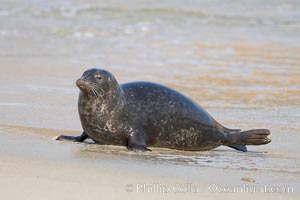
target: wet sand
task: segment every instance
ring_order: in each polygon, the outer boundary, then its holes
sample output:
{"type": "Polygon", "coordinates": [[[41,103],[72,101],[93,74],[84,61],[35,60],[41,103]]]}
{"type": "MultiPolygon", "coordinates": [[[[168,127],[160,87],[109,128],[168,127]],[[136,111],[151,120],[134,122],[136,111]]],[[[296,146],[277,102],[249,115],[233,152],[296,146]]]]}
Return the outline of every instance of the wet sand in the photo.
{"type": "Polygon", "coordinates": [[[0,109],[0,183],[1,199],[99,199],[104,197],[110,199],[151,199],[155,198],[178,199],[300,199],[300,175],[300,76],[299,3],[295,1],[269,2],[257,0],[246,3],[234,1],[218,2],[211,1],[193,1],[185,2],[173,0],[156,3],[141,0],[104,2],[91,0],[81,1],[32,1],[16,2],[11,0],[2,2],[0,10],[0,109]],[[192,98],[208,111],[216,120],[227,127],[244,129],[267,128],[271,130],[272,143],[262,146],[248,146],[249,152],[242,153],[226,147],[204,152],[187,152],[152,148],[153,152],[141,153],[128,152],[125,147],[101,146],[87,143],[81,144],[54,141],[54,137],[61,134],[78,135],[81,131],[77,108],[78,90],[74,83],[86,69],[97,65],[112,72],[120,83],[142,80],[165,84],[192,98]]]}
{"type": "MultiPolygon", "coordinates": [[[[15,126],[0,125],[1,129],[0,135],[1,143],[0,155],[1,159],[0,174],[1,197],[7,199],[97,199],[101,198],[118,199],[122,198],[129,199],[151,199],[155,198],[172,199],[180,199],[184,198],[195,199],[224,199],[224,197],[232,199],[250,199],[254,197],[260,199],[296,199],[298,195],[295,190],[299,185],[296,180],[292,181],[283,180],[267,172],[263,173],[259,170],[246,170],[221,169],[210,167],[193,167],[187,164],[186,157],[178,157],[183,153],[164,149],[153,149],[154,153],[138,153],[128,152],[124,147],[102,146],[91,144],[72,144],[53,140],[54,136],[60,134],[61,130],[56,130],[15,126]],[[280,192],[272,192],[270,187],[277,187],[281,185],[280,192]],[[177,159],[170,161],[172,157],[177,159]]],[[[191,156],[194,154],[187,152],[182,155],[191,156]]],[[[77,134],[73,130],[67,134],[77,134]]]]}
{"type": "Polygon", "coordinates": [[[1,119],[0,132],[0,158],[1,162],[0,169],[1,176],[0,185],[3,199],[79,199],[86,198],[99,200],[100,196],[112,199],[151,199],[155,198],[176,199],[186,198],[193,199],[224,199],[224,197],[232,199],[249,199],[254,197],[258,199],[299,199],[299,191],[300,166],[299,159],[299,103],[299,72],[291,66],[283,71],[280,67],[276,68],[252,69],[250,74],[244,75],[236,68],[198,68],[196,73],[186,70],[184,76],[180,76],[180,65],[172,65],[173,74],[148,70],[142,73],[124,71],[120,68],[109,68],[121,81],[148,80],[168,85],[184,93],[199,102],[219,121],[227,126],[245,129],[260,127],[271,128],[273,142],[264,146],[250,146],[248,153],[241,153],[225,147],[205,152],[184,152],[159,149],[153,149],[153,152],[144,154],[128,152],[124,147],[116,147],[60,142],[53,140],[55,136],[62,134],[79,135],[81,130],[77,109],[77,90],[73,82],[87,68],[83,67],[49,66],[42,67],[27,63],[20,64],[2,63],[1,83],[0,104],[1,119]],[[286,188],[279,192],[259,191],[262,187],[275,187],[286,188]],[[170,188],[166,195],[156,188],[170,188]],[[191,183],[194,189],[184,191],[191,183]],[[238,192],[232,192],[231,187],[239,188],[238,192]],[[143,183],[147,189],[139,189],[143,183]],[[260,188],[255,193],[253,187],[260,188]],[[221,190],[215,191],[215,186],[221,190]]]}

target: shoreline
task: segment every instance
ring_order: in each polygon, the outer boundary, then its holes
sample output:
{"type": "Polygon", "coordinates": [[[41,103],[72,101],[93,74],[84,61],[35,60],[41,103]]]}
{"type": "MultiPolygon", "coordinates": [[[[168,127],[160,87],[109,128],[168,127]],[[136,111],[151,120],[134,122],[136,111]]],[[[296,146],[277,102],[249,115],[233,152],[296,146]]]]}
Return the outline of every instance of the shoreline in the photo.
{"type": "Polygon", "coordinates": [[[204,198],[223,199],[224,197],[232,199],[249,199],[255,197],[259,199],[287,198],[294,199],[299,198],[299,184],[295,179],[289,184],[293,184],[293,192],[278,192],[274,193],[268,192],[253,192],[253,188],[274,187],[283,187],[288,186],[289,181],[274,177],[264,170],[223,169],[188,165],[181,162],[175,165],[167,162],[167,157],[162,157],[158,152],[170,154],[169,150],[154,149],[154,153],[141,153],[129,152],[123,147],[102,146],[98,145],[61,142],[53,140],[54,136],[61,130],[40,129],[0,125],[0,139],[1,143],[0,156],[1,164],[0,169],[2,197],[8,199],[92,199],[99,199],[100,195],[109,198],[151,199],[156,198],[177,199],[184,198],[195,199],[204,198]],[[235,188],[239,188],[239,192],[231,191],[235,188]],[[240,191],[245,188],[249,191],[240,191]]]}

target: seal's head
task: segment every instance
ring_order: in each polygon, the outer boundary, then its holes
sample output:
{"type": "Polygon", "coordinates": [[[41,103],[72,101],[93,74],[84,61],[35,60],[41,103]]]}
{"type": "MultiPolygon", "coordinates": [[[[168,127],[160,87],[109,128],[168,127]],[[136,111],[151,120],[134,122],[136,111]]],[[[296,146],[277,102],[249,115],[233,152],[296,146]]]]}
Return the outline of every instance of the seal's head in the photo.
{"type": "Polygon", "coordinates": [[[78,87],[81,91],[81,92],[87,95],[97,98],[103,98],[105,95],[119,92],[119,86],[115,78],[110,72],[100,69],[93,68],[88,70],[84,72],[81,78],[76,81],[77,88],[78,87]]]}

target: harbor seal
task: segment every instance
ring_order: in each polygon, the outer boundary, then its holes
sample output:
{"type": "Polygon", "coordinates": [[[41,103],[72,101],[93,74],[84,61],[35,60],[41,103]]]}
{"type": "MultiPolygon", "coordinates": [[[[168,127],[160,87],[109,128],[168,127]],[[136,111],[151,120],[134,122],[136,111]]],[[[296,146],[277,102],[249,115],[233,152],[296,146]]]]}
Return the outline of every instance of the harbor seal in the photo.
{"type": "Polygon", "coordinates": [[[80,90],[78,102],[78,109],[83,131],[80,136],[68,136],[62,135],[57,138],[59,140],[67,140],[81,142],[88,138],[92,139],[96,143],[110,145],[120,145],[125,146],[130,150],[150,151],[149,147],[158,147],[192,151],[200,151],[213,149],[222,145],[231,147],[237,150],[243,151],[247,151],[246,145],[263,145],[272,141],[267,137],[271,132],[266,129],[255,129],[246,131],[242,131],[238,129],[230,129],[223,126],[219,123],[207,112],[199,105],[184,95],[170,88],[159,84],[148,82],[132,82],[119,85],[115,77],[109,72],[105,70],[93,68],[84,72],[81,78],[77,80],[76,84],[80,90]]]}

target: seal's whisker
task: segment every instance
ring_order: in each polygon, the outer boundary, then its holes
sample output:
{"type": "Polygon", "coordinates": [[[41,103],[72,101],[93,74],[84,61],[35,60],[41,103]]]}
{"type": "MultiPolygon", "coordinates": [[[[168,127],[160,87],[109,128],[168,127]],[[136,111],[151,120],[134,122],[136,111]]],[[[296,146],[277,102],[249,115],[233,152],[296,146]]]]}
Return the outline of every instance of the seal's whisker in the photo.
{"type": "Polygon", "coordinates": [[[95,92],[96,97],[100,96],[99,92],[94,88],[93,87],[94,94],[95,92]]]}
{"type": "Polygon", "coordinates": [[[105,95],[104,91],[102,91],[104,90],[100,88],[97,86],[98,85],[92,84],[92,88],[93,92],[97,93],[97,97],[101,97],[102,101],[103,100],[105,99],[103,98],[105,95]]]}
{"type": "Polygon", "coordinates": [[[96,89],[93,89],[94,92],[96,97],[97,97],[98,99],[99,95],[96,89]]]}
{"type": "Polygon", "coordinates": [[[98,87],[94,86],[95,87],[92,86],[91,90],[90,90],[96,98],[100,97],[103,101],[104,100],[103,96],[104,98],[104,94],[103,94],[96,89],[98,87]]]}
{"type": "Polygon", "coordinates": [[[89,91],[89,94],[92,95],[93,93],[92,87],[89,91]]]}
{"type": "Polygon", "coordinates": [[[100,91],[94,90],[97,94],[99,98],[100,96],[102,100],[104,100],[103,96],[105,96],[99,92],[100,91]]]}
{"type": "Polygon", "coordinates": [[[105,94],[104,90],[98,87],[96,87],[100,90],[101,90],[102,93],[105,94]]]}
{"type": "Polygon", "coordinates": [[[92,87],[93,85],[95,89],[99,92],[103,93],[103,95],[105,95],[104,90],[99,87],[95,84],[92,84],[92,87]],[[98,91],[99,90],[101,91],[98,91]]]}
{"type": "Polygon", "coordinates": [[[91,90],[94,96],[97,98],[97,93],[96,95],[95,90],[92,86],[91,90]]]}

